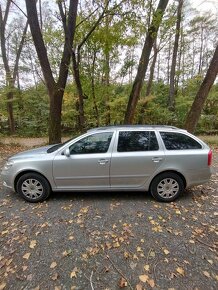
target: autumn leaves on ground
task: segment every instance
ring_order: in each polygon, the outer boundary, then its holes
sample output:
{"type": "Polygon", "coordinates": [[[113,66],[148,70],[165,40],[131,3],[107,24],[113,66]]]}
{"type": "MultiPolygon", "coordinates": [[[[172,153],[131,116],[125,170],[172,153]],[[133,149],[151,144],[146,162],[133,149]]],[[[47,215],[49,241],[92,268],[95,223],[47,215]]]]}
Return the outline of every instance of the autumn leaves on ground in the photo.
{"type": "MultiPolygon", "coordinates": [[[[134,289],[138,290],[147,289],[218,289],[217,225],[218,215],[217,203],[218,191],[217,187],[218,183],[218,152],[214,149],[214,173],[210,183],[186,191],[177,202],[168,204],[155,202],[149,194],[139,193],[54,193],[47,202],[31,204],[24,201],[16,194],[4,192],[0,183],[0,289],[88,289],[134,289]]],[[[19,146],[0,145],[0,168],[8,156],[24,149],[19,146]]]]}

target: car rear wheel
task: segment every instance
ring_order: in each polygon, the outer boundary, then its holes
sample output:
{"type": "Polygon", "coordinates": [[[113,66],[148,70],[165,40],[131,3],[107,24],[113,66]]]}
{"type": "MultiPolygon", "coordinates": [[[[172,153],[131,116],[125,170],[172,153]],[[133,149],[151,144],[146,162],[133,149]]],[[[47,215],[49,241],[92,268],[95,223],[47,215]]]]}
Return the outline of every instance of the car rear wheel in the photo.
{"type": "Polygon", "coordinates": [[[42,176],[36,173],[26,173],[20,177],[17,183],[17,192],[26,200],[30,202],[39,202],[44,200],[50,195],[51,191],[50,185],[46,179],[42,176]]]}
{"type": "Polygon", "coordinates": [[[159,175],[154,178],[152,182],[150,187],[150,191],[152,195],[156,200],[161,201],[169,202],[173,201],[183,192],[184,188],[184,183],[182,179],[178,174],[171,172],[167,172],[159,175]]]}

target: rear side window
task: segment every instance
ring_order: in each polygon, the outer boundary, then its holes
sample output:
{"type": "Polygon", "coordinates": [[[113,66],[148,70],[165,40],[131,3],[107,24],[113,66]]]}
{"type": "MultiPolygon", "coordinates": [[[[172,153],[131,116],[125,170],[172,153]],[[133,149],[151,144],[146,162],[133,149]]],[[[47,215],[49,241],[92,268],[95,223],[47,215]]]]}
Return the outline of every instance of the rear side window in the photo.
{"type": "Polygon", "coordinates": [[[122,131],[120,132],[119,133],[118,146],[117,151],[120,152],[125,152],[144,151],[154,151],[159,149],[158,143],[156,137],[155,132],[151,131],[122,131]]]}
{"type": "Polygon", "coordinates": [[[160,134],[162,138],[164,143],[167,150],[178,150],[197,149],[202,149],[202,146],[197,141],[190,137],[181,133],[169,132],[160,132],[160,134]]]}

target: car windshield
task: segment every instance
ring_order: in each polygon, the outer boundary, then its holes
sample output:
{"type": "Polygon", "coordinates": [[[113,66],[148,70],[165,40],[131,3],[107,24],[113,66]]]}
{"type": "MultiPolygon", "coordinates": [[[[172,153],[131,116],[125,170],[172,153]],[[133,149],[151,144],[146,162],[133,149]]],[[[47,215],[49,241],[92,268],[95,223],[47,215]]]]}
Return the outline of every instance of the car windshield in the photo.
{"type": "Polygon", "coordinates": [[[51,153],[54,152],[63,146],[70,141],[76,138],[77,137],[74,137],[62,143],[56,144],[51,147],[47,150],[47,153],[51,153]]]}

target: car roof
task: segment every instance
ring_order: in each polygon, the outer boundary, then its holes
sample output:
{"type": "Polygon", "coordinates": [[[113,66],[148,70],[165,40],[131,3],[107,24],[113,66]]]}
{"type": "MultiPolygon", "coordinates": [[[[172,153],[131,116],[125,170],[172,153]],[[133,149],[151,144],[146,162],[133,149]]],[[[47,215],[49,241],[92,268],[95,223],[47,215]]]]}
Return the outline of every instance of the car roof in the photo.
{"type": "Polygon", "coordinates": [[[144,129],[163,130],[161,129],[174,130],[180,130],[185,131],[185,130],[177,128],[177,127],[165,125],[110,125],[112,126],[99,127],[88,130],[87,132],[101,131],[113,129],[112,130],[128,129],[133,130],[144,129]]]}

